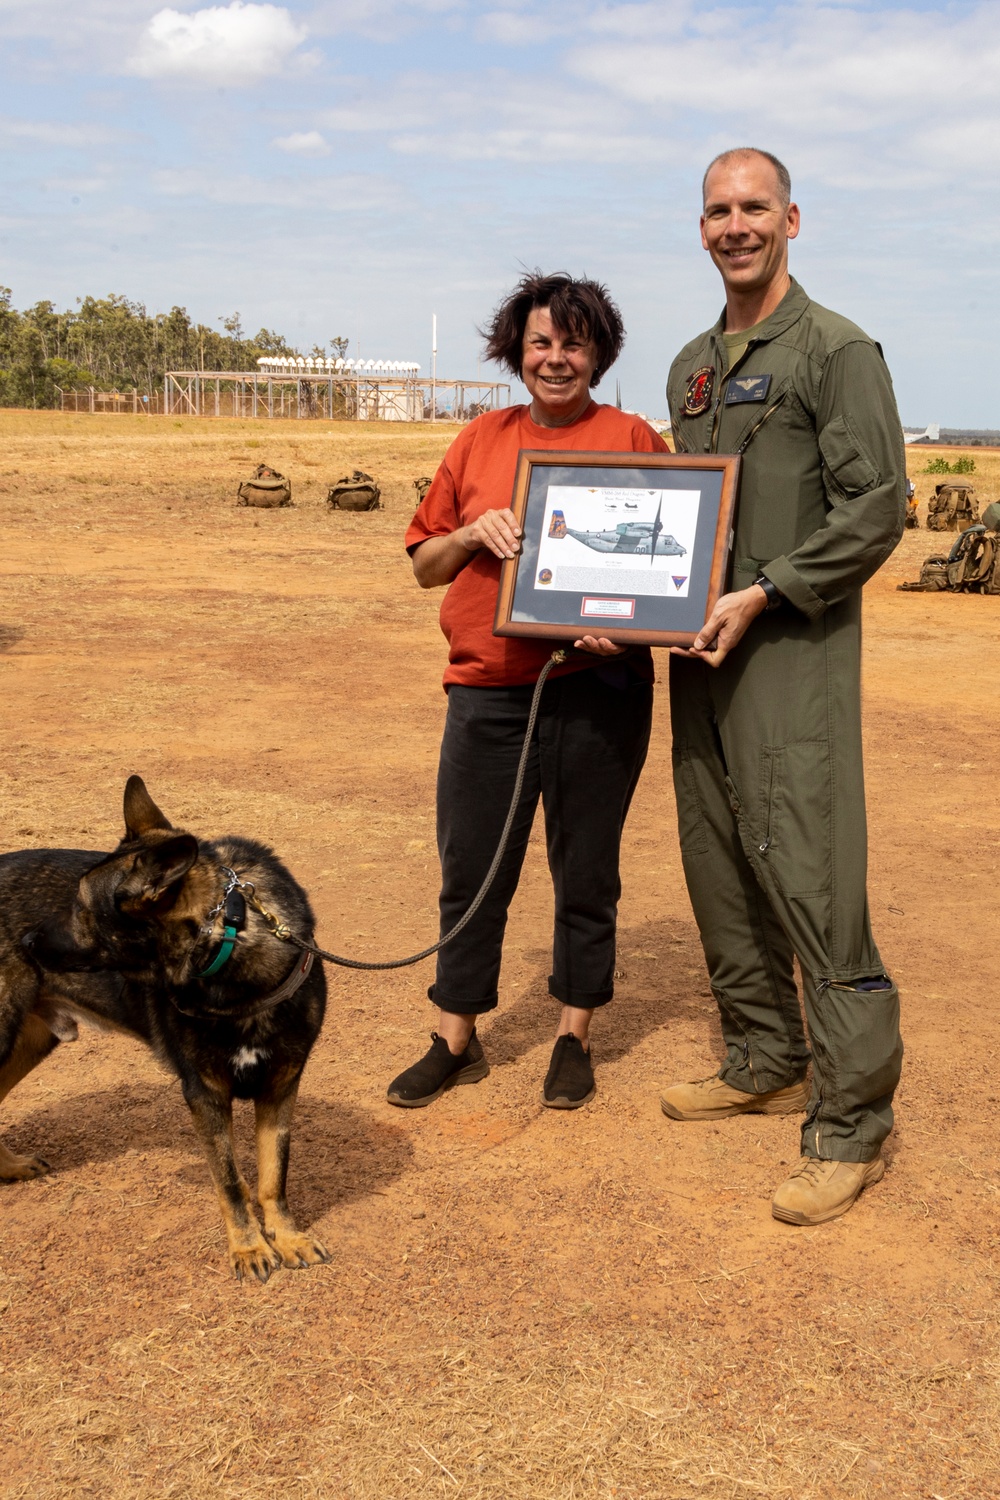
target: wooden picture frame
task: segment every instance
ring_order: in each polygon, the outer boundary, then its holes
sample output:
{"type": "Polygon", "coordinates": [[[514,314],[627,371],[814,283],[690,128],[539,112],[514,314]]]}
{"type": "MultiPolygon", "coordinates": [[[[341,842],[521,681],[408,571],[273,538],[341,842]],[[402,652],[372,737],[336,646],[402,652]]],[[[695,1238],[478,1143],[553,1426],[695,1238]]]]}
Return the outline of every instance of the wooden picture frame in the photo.
{"type": "Polygon", "coordinates": [[[558,450],[522,450],[519,455],[511,506],[523,536],[518,556],[502,563],[494,635],[573,640],[585,634],[608,638],[616,643],[690,646],[726,586],[740,470],[740,456],[719,454],[609,453],[558,450]]]}

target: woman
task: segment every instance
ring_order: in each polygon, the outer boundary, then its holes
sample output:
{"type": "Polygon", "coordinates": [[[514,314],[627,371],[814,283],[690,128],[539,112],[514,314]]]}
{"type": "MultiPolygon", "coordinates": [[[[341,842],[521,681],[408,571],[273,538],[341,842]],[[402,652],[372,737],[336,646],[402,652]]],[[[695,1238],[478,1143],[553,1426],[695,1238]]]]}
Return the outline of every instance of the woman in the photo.
{"type": "MultiPolygon", "coordinates": [[[[546,642],[492,635],[501,563],[518,552],[520,533],[509,504],[519,449],[666,452],[665,443],[640,419],[594,402],[591,392],[619,355],[625,338],[620,314],[604,287],[591,281],[529,274],[497,310],[485,334],[487,355],[523,380],[531,404],[484,413],[452,443],[405,536],[417,581],[426,589],[450,584],[439,617],[449,643],[448,708],[438,779],[438,842],[442,868],[441,931],[448,931],[471,904],[495,853],[512,794],[534,684],[552,649],[546,642]]],[[[438,955],[436,981],[430,992],[440,1011],[430,1050],[389,1085],[388,1101],[406,1107],[426,1106],[450,1086],[480,1081],[490,1070],[475,1030],[476,1017],[495,1009],[507,909],[516,889],[537,802],[542,798],[556,905],[551,994],[561,1005],[556,1041],[542,1095],[547,1107],[576,1108],[596,1092],[588,1037],[592,1013],[612,999],[621,832],[648,746],[653,674],[649,649],[627,649],[587,635],[546,685],[516,822],[501,869],[476,918],[438,955]]]]}

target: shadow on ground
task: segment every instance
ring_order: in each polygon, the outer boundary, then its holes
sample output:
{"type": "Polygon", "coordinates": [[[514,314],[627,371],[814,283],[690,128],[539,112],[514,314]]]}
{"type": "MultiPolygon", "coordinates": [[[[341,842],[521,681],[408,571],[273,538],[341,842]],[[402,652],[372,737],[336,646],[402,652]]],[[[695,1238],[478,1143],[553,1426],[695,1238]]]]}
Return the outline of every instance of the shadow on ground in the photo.
{"type": "MultiPolygon", "coordinates": [[[[704,1020],[704,1008],[711,1000],[695,923],[658,921],[619,931],[619,964],[626,965],[624,977],[616,983],[616,995],[601,1021],[601,1063],[611,1063],[627,1055],[653,1032],[681,1021],[704,1020]]],[[[530,1050],[551,1040],[558,1014],[558,1004],[546,995],[550,956],[542,950],[532,950],[524,956],[538,967],[536,977],[511,1005],[492,1013],[480,1029],[488,1050],[492,1067],[510,1065],[530,1050]]]]}
{"type": "MultiPolygon", "coordinates": [[[[191,1156],[173,1175],[179,1182],[211,1192],[209,1175],[177,1084],[158,1087],[118,1087],[76,1096],[62,1104],[36,1110],[2,1133],[4,1141],[13,1151],[40,1155],[65,1182],[74,1171],[101,1161],[111,1164],[130,1153],[129,1175],[135,1177],[135,1154],[171,1151],[191,1156]]],[[[369,1111],[307,1095],[299,1100],[292,1138],[290,1176],[297,1212],[304,1222],[319,1219],[334,1206],[366,1197],[404,1174],[414,1153],[402,1128],[375,1118],[369,1111]]],[[[238,1161],[251,1187],[255,1182],[252,1106],[243,1105],[234,1111],[238,1161]]],[[[0,1191],[31,1192],[33,1183],[16,1186],[0,1185],[0,1191]]]]}

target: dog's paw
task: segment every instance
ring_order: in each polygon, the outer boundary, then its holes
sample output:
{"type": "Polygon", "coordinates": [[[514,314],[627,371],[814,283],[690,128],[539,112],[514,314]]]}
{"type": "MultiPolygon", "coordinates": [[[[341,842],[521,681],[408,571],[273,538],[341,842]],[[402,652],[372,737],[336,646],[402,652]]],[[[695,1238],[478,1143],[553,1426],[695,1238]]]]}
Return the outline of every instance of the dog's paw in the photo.
{"type": "Polygon", "coordinates": [[[238,1280],[243,1281],[246,1276],[253,1275],[262,1283],[266,1283],[273,1271],[279,1269],[282,1264],[281,1257],[262,1239],[254,1245],[234,1247],[230,1251],[230,1264],[238,1280]]]}
{"type": "Polygon", "coordinates": [[[277,1231],[266,1235],[280,1257],[282,1266],[292,1269],[304,1268],[328,1262],[331,1258],[331,1253],[322,1243],[311,1236],[294,1231],[277,1231]]]}
{"type": "Polygon", "coordinates": [[[15,1182],[28,1181],[48,1174],[51,1170],[50,1164],[42,1158],[16,1155],[0,1146],[0,1182],[15,1182]]]}

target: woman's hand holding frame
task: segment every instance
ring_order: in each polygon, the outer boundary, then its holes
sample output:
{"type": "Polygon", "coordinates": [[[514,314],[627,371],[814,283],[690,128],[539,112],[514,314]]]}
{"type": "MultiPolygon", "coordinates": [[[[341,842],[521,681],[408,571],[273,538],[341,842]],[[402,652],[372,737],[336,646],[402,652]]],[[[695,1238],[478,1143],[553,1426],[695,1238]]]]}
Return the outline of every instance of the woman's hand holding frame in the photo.
{"type": "Polygon", "coordinates": [[[494,634],[570,640],[606,640],[618,645],[645,644],[690,648],[725,590],[740,463],[738,456],[524,450],[519,457],[510,512],[522,538],[517,556],[503,559],[494,634]]]}

